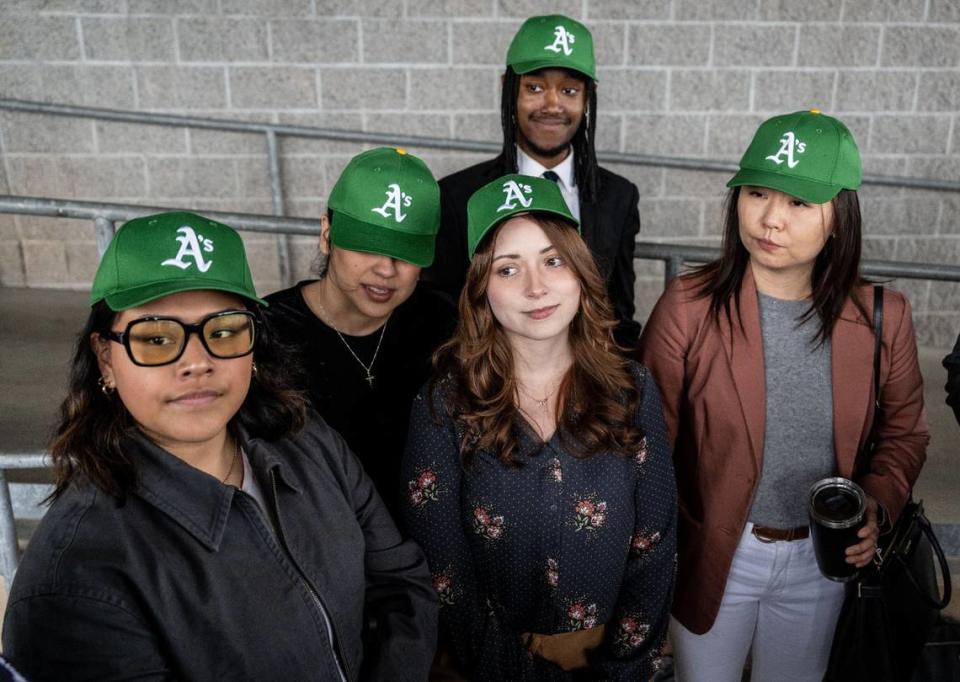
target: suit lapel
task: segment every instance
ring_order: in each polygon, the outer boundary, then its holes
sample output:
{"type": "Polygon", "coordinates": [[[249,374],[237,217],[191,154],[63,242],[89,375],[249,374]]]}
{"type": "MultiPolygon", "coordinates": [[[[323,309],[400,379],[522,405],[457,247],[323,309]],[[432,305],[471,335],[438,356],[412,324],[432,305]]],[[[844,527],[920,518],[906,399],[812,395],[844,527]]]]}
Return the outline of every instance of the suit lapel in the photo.
{"type": "Polygon", "coordinates": [[[748,265],[741,286],[739,304],[731,299],[731,315],[729,319],[724,315],[720,315],[720,329],[735,385],[757,470],[761,469],[765,430],[766,400],[763,346],[756,289],[751,270],[748,265]]]}
{"type": "Polygon", "coordinates": [[[852,477],[855,459],[860,447],[861,436],[864,432],[873,396],[873,359],[874,337],[870,325],[849,297],[834,327],[831,337],[831,359],[835,454],[839,474],[852,477]]]}

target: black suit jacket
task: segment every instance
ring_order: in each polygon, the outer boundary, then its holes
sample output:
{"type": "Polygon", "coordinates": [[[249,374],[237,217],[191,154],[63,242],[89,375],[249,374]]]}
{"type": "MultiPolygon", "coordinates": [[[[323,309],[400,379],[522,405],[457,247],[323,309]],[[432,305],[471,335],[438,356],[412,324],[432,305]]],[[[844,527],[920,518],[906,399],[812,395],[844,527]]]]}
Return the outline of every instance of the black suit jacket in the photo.
{"type": "Polygon", "coordinates": [[[959,334],[952,353],[947,356],[943,361],[943,365],[948,371],[948,379],[945,388],[947,392],[947,404],[951,406],[959,424],[960,422],[960,336],[959,334]]]}
{"type": "MultiPolygon", "coordinates": [[[[636,347],[641,327],[634,319],[634,292],[635,274],[633,265],[634,243],[640,227],[638,207],[639,194],[635,185],[621,176],[600,167],[598,196],[595,202],[580,201],[581,232],[594,257],[601,275],[605,280],[618,325],[615,333],[618,343],[631,349],[636,347]]],[[[440,180],[442,220],[436,243],[435,263],[424,273],[424,277],[457,299],[464,284],[469,261],[467,250],[467,201],[476,190],[503,175],[516,171],[505,168],[503,157],[499,156],[450,175],[440,180]]]]}

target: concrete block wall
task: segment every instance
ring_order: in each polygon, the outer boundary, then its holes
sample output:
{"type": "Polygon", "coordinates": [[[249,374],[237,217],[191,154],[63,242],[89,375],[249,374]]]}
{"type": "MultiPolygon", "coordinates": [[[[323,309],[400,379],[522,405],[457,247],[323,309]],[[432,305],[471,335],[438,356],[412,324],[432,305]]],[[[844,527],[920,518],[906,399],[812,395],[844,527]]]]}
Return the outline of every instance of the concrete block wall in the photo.
{"type": "MultiPolygon", "coordinates": [[[[600,67],[598,147],[603,150],[737,160],[758,122],[772,113],[815,106],[844,118],[859,141],[867,173],[960,179],[960,0],[552,0],[5,0],[0,3],[0,96],[22,99],[464,139],[499,140],[499,78],[508,42],[525,16],[560,11],[584,21],[594,33],[600,67]]],[[[242,134],[130,125],[0,112],[0,193],[270,213],[272,209],[264,139],[242,134]]],[[[868,257],[960,263],[960,193],[866,187],[862,193],[868,257]]],[[[87,288],[97,262],[91,225],[72,221],[0,216],[0,286],[87,288]]],[[[642,239],[716,244],[726,174],[618,166],[641,190],[642,239]]],[[[317,217],[338,174],[359,144],[287,139],[280,141],[287,213],[317,217]]],[[[960,284],[898,283],[913,299],[920,345],[946,348],[960,329],[960,284]]],[[[259,288],[267,292],[279,286],[273,238],[248,237],[259,288]]],[[[641,262],[637,289],[638,317],[643,318],[660,292],[662,267],[641,262]]],[[[483,158],[479,155],[416,149],[439,177],[483,158]]],[[[314,254],[314,239],[295,238],[293,248],[295,275],[306,276],[314,254]]]]}

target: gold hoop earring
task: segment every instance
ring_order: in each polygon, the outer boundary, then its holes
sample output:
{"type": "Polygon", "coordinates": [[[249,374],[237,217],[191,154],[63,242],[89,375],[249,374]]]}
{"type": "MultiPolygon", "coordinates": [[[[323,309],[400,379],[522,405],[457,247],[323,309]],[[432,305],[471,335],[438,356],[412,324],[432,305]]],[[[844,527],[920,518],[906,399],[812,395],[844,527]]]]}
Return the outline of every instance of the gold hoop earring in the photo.
{"type": "Polygon", "coordinates": [[[252,377],[256,378],[258,375],[258,368],[255,362],[253,362],[252,365],[252,377]]]}

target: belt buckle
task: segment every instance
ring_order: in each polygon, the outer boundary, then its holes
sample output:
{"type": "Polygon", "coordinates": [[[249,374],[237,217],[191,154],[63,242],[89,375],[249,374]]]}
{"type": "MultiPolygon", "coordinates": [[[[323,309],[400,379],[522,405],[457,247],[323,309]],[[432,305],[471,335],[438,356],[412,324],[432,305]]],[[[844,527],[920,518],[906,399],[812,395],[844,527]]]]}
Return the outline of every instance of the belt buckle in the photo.
{"type": "Polygon", "coordinates": [[[760,531],[758,530],[759,526],[754,525],[750,532],[757,538],[758,542],[759,541],[766,544],[771,544],[777,541],[772,538],[762,535],[760,531]]]}

